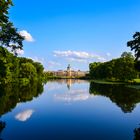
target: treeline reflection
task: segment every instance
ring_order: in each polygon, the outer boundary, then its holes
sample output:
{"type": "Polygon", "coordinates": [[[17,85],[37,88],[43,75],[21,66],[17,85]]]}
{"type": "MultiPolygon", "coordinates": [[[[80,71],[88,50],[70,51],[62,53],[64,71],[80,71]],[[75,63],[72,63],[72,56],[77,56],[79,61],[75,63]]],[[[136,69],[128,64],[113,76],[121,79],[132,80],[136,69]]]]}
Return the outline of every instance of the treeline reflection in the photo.
{"type": "Polygon", "coordinates": [[[139,128],[135,128],[134,131],[134,140],[140,140],[140,126],[139,128]]]}
{"type": "Polygon", "coordinates": [[[6,113],[10,111],[14,108],[16,107],[17,103],[31,101],[34,97],[38,97],[43,91],[43,86],[42,82],[41,82],[37,81],[39,82],[34,82],[27,85],[26,86],[24,85],[13,83],[6,85],[0,85],[0,116],[1,116],[6,113]]]}
{"type": "Polygon", "coordinates": [[[104,96],[109,98],[112,102],[116,103],[117,106],[121,108],[121,110],[125,113],[129,113],[133,111],[133,110],[136,106],[136,104],[140,102],[140,91],[135,89],[129,88],[124,85],[110,84],[99,84],[92,82],[90,84],[90,90],[89,88],[90,94],[91,94],[104,96]]]}

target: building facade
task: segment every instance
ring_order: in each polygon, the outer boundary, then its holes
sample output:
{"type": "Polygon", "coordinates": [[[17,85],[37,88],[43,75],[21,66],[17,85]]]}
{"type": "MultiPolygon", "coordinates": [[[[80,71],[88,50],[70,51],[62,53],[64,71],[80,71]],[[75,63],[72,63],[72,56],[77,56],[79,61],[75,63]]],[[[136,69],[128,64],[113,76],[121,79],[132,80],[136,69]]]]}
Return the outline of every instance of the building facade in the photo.
{"type": "Polygon", "coordinates": [[[60,70],[51,72],[56,76],[65,77],[73,77],[71,78],[78,77],[83,77],[85,76],[90,72],[86,71],[82,71],[78,70],[79,71],[72,70],[70,64],[68,65],[66,70],[60,70]]]}

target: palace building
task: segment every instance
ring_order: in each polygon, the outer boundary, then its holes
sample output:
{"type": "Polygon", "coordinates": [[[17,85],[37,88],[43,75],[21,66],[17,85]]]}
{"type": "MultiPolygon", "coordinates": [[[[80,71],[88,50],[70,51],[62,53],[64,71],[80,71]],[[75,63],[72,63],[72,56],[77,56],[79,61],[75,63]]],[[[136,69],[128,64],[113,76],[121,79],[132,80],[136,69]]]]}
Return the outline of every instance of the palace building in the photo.
{"type": "Polygon", "coordinates": [[[70,64],[68,65],[66,70],[60,70],[51,72],[56,76],[65,77],[82,77],[86,76],[86,74],[90,73],[87,71],[83,71],[77,70],[79,71],[72,70],[70,64]]]}

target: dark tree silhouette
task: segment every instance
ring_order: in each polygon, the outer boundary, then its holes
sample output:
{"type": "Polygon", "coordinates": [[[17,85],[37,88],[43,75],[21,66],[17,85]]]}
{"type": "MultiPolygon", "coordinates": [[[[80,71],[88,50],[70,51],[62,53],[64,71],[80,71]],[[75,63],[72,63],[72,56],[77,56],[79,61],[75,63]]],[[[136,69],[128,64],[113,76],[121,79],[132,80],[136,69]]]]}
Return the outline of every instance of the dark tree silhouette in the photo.
{"type": "Polygon", "coordinates": [[[0,140],[2,140],[1,135],[2,132],[6,125],[6,123],[2,121],[0,121],[0,140]]]}
{"type": "Polygon", "coordinates": [[[134,131],[134,140],[140,140],[140,126],[139,128],[135,128],[134,131]]]}
{"type": "Polygon", "coordinates": [[[133,40],[131,40],[127,42],[127,46],[131,48],[131,50],[134,50],[135,54],[136,60],[139,60],[140,56],[140,32],[136,32],[133,36],[133,40]]]}
{"type": "Polygon", "coordinates": [[[133,36],[133,40],[131,40],[127,42],[127,46],[131,48],[131,50],[134,50],[135,54],[135,70],[136,68],[139,72],[140,70],[140,32],[136,32],[133,36]]]}
{"type": "Polygon", "coordinates": [[[9,7],[13,5],[12,2],[12,0],[0,0],[0,26],[2,26],[2,24],[8,22],[8,11],[9,7]]]}

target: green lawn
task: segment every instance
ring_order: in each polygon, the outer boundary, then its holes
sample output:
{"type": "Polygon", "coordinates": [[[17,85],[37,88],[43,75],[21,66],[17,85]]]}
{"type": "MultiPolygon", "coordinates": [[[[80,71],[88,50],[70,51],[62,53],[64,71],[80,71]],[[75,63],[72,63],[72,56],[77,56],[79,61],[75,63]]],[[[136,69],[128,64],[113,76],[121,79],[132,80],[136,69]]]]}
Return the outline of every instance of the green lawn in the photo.
{"type": "Polygon", "coordinates": [[[96,83],[103,84],[126,84],[124,82],[112,81],[100,80],[90,80],[96,83]]]}
{"type": "Polygon", "coordinates": [[[134,79],[133,81],[137,83],[140,83],[140,79],[134,79]]]}

